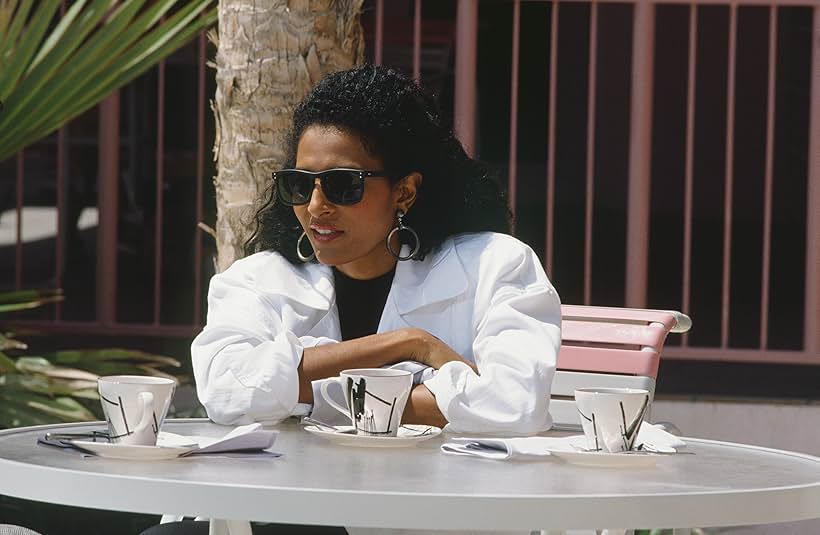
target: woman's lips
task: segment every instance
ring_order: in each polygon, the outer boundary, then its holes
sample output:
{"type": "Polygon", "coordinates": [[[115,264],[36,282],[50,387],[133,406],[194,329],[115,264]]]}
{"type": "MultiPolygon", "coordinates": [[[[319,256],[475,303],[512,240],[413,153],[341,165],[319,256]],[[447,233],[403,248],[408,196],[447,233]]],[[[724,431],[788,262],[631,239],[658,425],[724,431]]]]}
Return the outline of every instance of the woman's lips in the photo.
{"type": "Polygon", "coordinates": [[[338,238],[344,232],[332,227],[311,226],[311,232],[313,239],[317,242],[326,243],[334,240],[338,238]]]}

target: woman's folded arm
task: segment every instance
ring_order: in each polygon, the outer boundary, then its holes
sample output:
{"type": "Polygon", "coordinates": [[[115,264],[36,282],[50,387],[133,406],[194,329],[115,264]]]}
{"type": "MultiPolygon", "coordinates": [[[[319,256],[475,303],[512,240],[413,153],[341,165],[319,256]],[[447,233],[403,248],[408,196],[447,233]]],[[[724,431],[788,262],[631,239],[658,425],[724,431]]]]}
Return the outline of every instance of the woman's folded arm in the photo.
{"type": "Polygon", "coordinates": [[[541,291],[504,299],[506,303],[499,303],[479,332],[474,345],[474,352],[481,374],[476,374],[469,366],[456,362],[443,366],[434,377],[424,383],[435,395],[439,409],[450,424],[449,430],[456,432],[475,432],[517,435],[533,434],[548,429],[551,424],[548,411],[550,391],[560,339],[560,328],[553,323],[521,313],[515,308],[529,301],[541,302],[553,290],[545,288],[541,291]]]}
{"type": "Polygon", "coordinates": [[[454,432],[476,432],[515,435],[532,434],[548,429],[551,424],[548,409],[551,385],[561,341],[560,327],[561,317],[559,297],[545,275],[536,255],[526,246],[506,240],[486,260],[490,265],[483,268],[486,278],[477,285],[475,308],[475,328],[472,351],[480,374],[460,362],[447,363],[425,384],[435,396],[439,408],[449,423],[448,429],[454,432]]]}
{"type": "MultiPolygon", "coordinates": [[[[239,261],[226,272],[213,276],[209,287],[207,324],[191,345],[192,364],[199,398],[211,419],[221,424],[237,424],[255,421],[279,421],[290,415],[298,401],[298,377],[297,370],[303,351],[303,344],[299,337],[287,329],[282,318],[281,307],[274,303],[255,287],[254,282],[243,273],[244,261],[239,261]]],[[[319,343],[315,338],[308,343],[319,343]]]]}

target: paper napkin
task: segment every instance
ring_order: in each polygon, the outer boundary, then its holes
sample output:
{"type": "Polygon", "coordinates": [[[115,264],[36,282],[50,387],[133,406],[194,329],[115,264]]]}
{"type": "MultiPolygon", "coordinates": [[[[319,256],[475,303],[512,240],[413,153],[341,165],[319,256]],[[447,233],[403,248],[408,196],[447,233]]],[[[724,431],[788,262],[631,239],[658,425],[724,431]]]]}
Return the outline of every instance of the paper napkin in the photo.
{"type": "MultiPolygon", "coordinates": [[[[462,455],[469,455],[498,460],[529,460],[542,458],[550,456],[552,451],[576,451],[583,450],[586,446],[585,437],[581,434],[561,437],[548,437],[490,438],[486,437],[470,438],[454,438],[442,445],[441,449],[444,453],[462,455]]],[[[644,422],[641,426],[636,442],[636,448],[640,445],[644,445],[642,449],[666,453],[673,453],[686,444],[681,439],[651,424],[644,422]]]]}
{"type": "Polygon", "coordinates": [[[197,446],[191,454],[199,454],[256,451],[268,449],[274,444],[278,431],[264,430],[259,422],[237,427],[224,436],[219,438],[200,436],[188,436],[160,431],[157,442],[158,446],[197,446]]]}

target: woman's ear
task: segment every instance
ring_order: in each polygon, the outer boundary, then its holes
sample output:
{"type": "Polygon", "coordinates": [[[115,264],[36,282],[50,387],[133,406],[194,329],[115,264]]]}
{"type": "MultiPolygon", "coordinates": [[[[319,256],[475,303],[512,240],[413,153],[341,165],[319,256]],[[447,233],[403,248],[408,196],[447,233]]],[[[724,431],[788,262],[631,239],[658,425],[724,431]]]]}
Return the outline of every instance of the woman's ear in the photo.
{"type": "Polygon", "coordinates": [[[406,214],[415,202],[417,194],[423,180],[422,175],[418,172],[412,172],[406,176],[396,184],[395,190],[397,195],[396,200],[397,208],[406,214]]]}

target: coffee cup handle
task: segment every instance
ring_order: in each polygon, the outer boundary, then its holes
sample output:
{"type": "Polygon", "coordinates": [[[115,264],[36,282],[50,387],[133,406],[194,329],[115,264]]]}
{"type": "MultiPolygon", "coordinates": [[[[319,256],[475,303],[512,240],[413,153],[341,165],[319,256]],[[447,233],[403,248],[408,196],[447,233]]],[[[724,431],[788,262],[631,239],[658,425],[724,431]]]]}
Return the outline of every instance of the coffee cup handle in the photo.
{"type": "Polygon", "coordinates": [[[150,392],[140,392],[139,397],[142,407],[142,414],[141,419],[134,431],[139,432],[143,431],[154,424],[154,395],[150,392]]]}
{"type": "Polygon", "coordinates": [[[336,377],[320,382],[320,389],[322,396],[326,402],[338,411],[350,418],[349,409],[333,400],[328,393],[328,387],[332,384],[341,384],[341,377],[336,377]]]}

